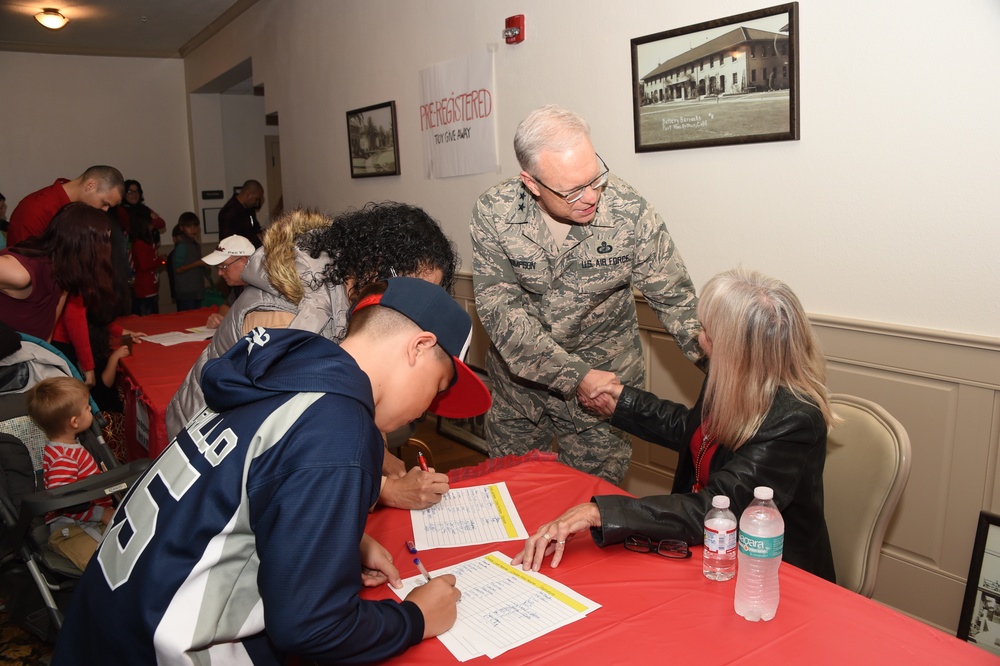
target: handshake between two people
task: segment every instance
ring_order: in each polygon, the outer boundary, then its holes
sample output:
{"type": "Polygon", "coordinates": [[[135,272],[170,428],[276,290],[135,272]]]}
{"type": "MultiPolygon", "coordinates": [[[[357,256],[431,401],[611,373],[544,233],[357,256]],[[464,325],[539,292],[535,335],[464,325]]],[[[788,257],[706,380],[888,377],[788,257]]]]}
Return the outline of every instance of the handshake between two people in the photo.
{"type": "Polygon", "coordinates": [[[614,373],[595,369],[591,369],[577,387],[577,399],[581,406],[590,411],[607,418],[612,416],[616,408],[623,386],[618,378],[614,373]]]}

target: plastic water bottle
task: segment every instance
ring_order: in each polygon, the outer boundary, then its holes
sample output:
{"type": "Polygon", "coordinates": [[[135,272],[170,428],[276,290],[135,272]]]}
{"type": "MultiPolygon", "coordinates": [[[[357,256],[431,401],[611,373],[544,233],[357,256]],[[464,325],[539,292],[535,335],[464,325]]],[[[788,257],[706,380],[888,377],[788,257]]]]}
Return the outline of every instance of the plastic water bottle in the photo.
{"type": "Polygon", "coordinates": [[[704,528],[703,573],[707,578],[718,581],[727,581],[734,577],[736,570],[737,544],[737,520],[730,508],[730,500],[725,495],[713,496],[713,508],[705,515],[704,528]]]}
{"type": "Polygon", "coordinates": [[[739,527],[738,570],[734,607],[737,614],[750,621],[769,620],[775,616],[779,602],[779,584],[778,573],[782,558],[784,534],[784,522],[773,500],[773,489],[761,486],[754,489],[754,499],[742,514],[739,527]]]}

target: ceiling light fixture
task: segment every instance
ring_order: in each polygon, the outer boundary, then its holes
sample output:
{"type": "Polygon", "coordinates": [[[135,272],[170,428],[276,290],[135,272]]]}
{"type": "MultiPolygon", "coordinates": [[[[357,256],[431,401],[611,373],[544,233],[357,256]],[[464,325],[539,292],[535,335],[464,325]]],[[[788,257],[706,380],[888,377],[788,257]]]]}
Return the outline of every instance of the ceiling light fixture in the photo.
{"type": "Polygon", "coordinates": [[[68,19],[57,10],[52,8],[44,8],[42,12],[35,14],[35,19],[43,26],[52,30],[57,30],[62,28],[68,23],[68,19]]]}

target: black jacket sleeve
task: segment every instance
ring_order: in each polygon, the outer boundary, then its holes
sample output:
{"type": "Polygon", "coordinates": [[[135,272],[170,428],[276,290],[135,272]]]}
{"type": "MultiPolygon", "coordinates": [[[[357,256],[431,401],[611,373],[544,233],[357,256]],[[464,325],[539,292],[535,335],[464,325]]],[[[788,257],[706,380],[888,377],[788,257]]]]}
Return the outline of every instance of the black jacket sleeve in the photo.
{"type": "MultiPolygon", "coordinates": [[[[601,515],[602,527],[591,530],[595,541],[602,546],[621,542],[632,533],[642,533],[654,539],[682,539],[693,545],[703,541],[703,520],[716,494],[730,497],[733,512],[738,516],[752,500],[755,486],[770,486],[774,491],[774,500],[786,522],[785,559],[808,570],[816,571],[815,562],[825,572],[827,559],[832,564],[823,511],[822,471],[825,460],[827,427],[818,408],[793,396],[782,388],[776,396],[773,404],[757,434],[736,451],[720,447],[713,458],[707,486],[698,493],[678,493],[637,499],[620,496],[595,497],[601,515]]],[[[612,423],[645,438],[654,443],[683,445],[699,418],[697,413],[692,414],[687,428],[679,427],[679,408],[673,403],[644,398],[632,402],[620,400],[612,423]],[[662,428],[656,426],[658,417],[662,419],[662,428]],[[633,422],[626,428],[626,420],[633,422]]],[[[689,475],[690,458],[682,455],[678,475],[689,475]]]]}
{"type": "Polygon", "coordinates": [[[647,441],[680,451],[684,444],[683,439],[691,409],[677,403],[659,398],[652,393],[625,385],[619,398],[615,412],[610,420],[611,424],[647,441]]]}

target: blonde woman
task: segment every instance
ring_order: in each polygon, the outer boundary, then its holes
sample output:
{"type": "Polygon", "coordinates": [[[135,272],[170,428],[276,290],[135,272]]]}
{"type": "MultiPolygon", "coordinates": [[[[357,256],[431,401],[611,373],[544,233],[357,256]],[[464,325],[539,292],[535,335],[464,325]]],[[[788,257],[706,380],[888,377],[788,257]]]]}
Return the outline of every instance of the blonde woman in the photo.
{"type": "Polygon", "coordinates": [[[611,424],[644,439],[681,453],[671,494],[637,499],[620,496],[598,496],[592,502],[574,507],[555,520],[541,526],[513,562],[538,571],[545,556],[552,555],[551,566],[560,564],[567,539],[588,527],[599,547],[617,543],[638,532],[654,540],[681,539],[692,545],[702,542],[703,520],[714,495],[727,495],[737,517],[752,500],[754,486],[770,486],[785,522],[784,560],[831,581],[835,578],[824,512],[822,475],[825,462],[827,431],[835,423],[825,387],[825,361],[814,333],[797,297],[784,283],[752,270],[734,269],[711,278],[701,295],[697,312],[703,328],[698,341],[710,359],[709,371],[697,404],[691,409],[632,387],[603,386],[594,393],[611,424]]]}

